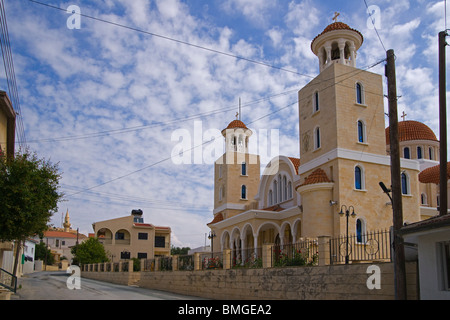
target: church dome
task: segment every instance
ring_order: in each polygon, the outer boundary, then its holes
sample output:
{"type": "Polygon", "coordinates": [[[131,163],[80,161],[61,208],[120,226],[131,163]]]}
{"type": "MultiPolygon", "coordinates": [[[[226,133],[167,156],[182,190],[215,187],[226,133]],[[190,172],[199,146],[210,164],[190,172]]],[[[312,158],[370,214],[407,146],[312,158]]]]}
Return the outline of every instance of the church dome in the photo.
{"type": "Polygon", "coordinates": [[[346,24],[342,22],[334,22],[326,27],[323,31],[323,32],[316,36],[314,39],[311,44],[311,48],[313,48],[314,42],[321,36],[329,32],[340,30],[349,30],[355,32],[359,34],[361,38],[361,44],[363,43],[364,39],[362,34],[357,30],[350,27],[346,24]]]}
{"type": "MultiPolygon", "coordinates": [[[[410,121],[402,121],[398,123],[399,137],[399,142],[408,141],[421,140],[438,141],[434,132],[426,125],[422,123],[417,121],[413,121],[409,120],[410,121]]],[[[389,126],[386,130],[386,144],[390,145],[390,141],[389,126]]]]}
{"type": "Polygon", "coordinates": [[[237,128],[248,129],[244,123],[240,120],[235,120],[231,122],[226,129],[233,129],[237,128]]]}

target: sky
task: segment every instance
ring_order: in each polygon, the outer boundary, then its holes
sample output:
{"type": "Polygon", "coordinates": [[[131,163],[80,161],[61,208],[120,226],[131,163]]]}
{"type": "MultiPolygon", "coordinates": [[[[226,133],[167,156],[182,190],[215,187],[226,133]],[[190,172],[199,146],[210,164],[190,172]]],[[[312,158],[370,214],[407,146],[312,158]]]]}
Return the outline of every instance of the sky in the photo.
{"type": "MultiPolygon", "coordinates": [[[[196,248],[209,243],[205,235],[210,231],[206,224],[213,220],[214,176],[212,161],[223,154],[221,132],[236,116],[241,101],[241,118],[255,134],[253,139],[260,140],[270,132],[279,134],[279,154],[300,158],[297,92],[320,72],[318,59],[310,50],[311,41],[331,23],[335,12],[340,12],[338,19],[363,33],[364,42],[358,53],[356,66],[384,76],[384,62],[376,64],[386,58],[385,50],[395,49],[399,114],[405,111],[408,120],[424,121],[439,137],[438,74],[438,33],[446,28],[444,1],[406,0],[327,1],[297,0],[87,0],[53,1],[5,0],[6,13],[27,147],[39,156],[57,164],[62,174],[60,186],[65,195],[50,223],[60,228],[65,211],[69,210],[72,226],[85,234],[93,232],[92,223],[129,215],[133,209],[143,209],[145,223],[171,227],[173,246],[196,248]],[[81,16],[66,10],[73,5],[80,9],[81,16]],[[376,30],[368,13],[368,5],[372,9],[376,30]],[[185,152],[179,155],[180,144],[185,152]]],[[[0,89],[7,91],[5,69],[0,69],[0,89]]]]}

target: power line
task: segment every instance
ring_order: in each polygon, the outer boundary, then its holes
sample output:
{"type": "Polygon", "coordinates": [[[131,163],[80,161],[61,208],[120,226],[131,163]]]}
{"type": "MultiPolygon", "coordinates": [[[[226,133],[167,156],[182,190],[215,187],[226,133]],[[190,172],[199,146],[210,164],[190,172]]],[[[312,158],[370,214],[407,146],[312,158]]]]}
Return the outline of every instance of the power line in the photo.
{"type": "MultiPolygon", "coordinates": [[[[55,142],[68,141],[92,138],[100,137],[137,131],[173,124],[213,115],[225,112],[236,109],[236,105],[231,107],[226,107],[207,112],[194,114],[183,118],[179,118],[164,122],[160,122],[148,125],[144,125],[124,128],[120,129],[115,129],[96,132],[78,135],[74,135],[68,136],[42,139],[28,140],[28,143],[47,142],[55,142]]],[[[278,97],[285,96],[298,91],[298,89],[291,90],[276,94],[246,103],[241,107],[249,107],[258,103],[272,99],[278,97]]]]}
{"type": "MultiPolygon", "coordinates": [[[[249,62],[255,64],[267,67],[294,74],[311,78],[315,77],[306,74],[280,67],[264,62],[240,56],[230,53],[218,50],[195,44],[189,42],[158,34],[133,27],[92,16],[80,13],[79,15],[86,18],[118,27],[159,38],[203,50],[222,55],[249,62]]],[[[68,12],[64,9],[59,7],[44,3],[34,0],[28,0],[31,2],[61,11],[68,12]]]]}
{"type": "Polygon", "coordinates": [[[12,55],[10,42],[7,23],[4,1],[2,0],[0,2],[0,42],[6,77],[9,95],[14,110],[16,114],[16,135],[18,136],[18,140],[22,145],[26,146],[26,139],[24,127],[23,122],[23,115],[21,111],[19,95],[18,93],[13,60],[12,55]]]}
{"type": "MultiPolygon", "coordinates": [[[[144,167],[115,178],[110,180],[88,188],[81,190],[72,194],[68,195],[68,198],[78,194],[87,192],[110,183],[117,181],[148,169],[157,165],[165,162],[172,159],[172,156],[170,156],[144,167]]],[[[292,106],[293,105],[300,102],[298,99],[294,102],[289,104],[284,107],[280,108],[275,111],[265,115],[249,123],[254,123],[274,114],[292,106]]],[[[320,91],[323,91],[335,85],[343,85],[342,82],[353,76],[354,71],[352,71],[342,75],[350,74],[347,77],[335,82],[324,88],[320,91]]],[[[186,152],[190,152],[197,148],[201,147],[215,141],[216,139],[221,137],[214,137],[214,139],[207,141],[183,151],[181,154],[183,154],[186,152]]],[[[365,69],[358,69],[355,75],[359,73],[367,70],[374,67],[379,64],[386,60],[384,59],[371,65],[365,69]]],[[[304,99],[309,99],[309,97],[305,97],[304,99]]],[[[373,94],[381,95],[377,93],[373,93],[373,94]]],[[[371,93],[370,91],[366,93],[371,93]]]]}

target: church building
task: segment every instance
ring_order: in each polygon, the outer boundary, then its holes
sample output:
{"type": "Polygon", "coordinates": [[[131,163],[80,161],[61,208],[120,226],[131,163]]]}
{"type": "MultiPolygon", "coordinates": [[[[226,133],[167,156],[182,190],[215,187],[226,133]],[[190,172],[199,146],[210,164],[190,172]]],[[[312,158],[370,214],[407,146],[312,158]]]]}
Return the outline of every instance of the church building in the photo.
{"type": "MultiPolygon", "coordinates": [[[[322,236],[336,237],[346,233],[346,219],[339,215],[342,209],[356,213],[350,220],[349,233],[360,234],[373,230],[388,230],[393,224],[392,206],[388,197],[379,186],[380,182],[390,186],[389,128],[385,128],[383,80],[381,75],[357,68],[357,52],[364,42],[363,34],[341,22],[333,22],[311,42],[311,49],[318,59],[320,74],[298,92],[300,159],[298,155],[280,156],[273,159],[261,175],[259,156],[248,153],[252,132],[241,120],[234,120],[222,132],[225,138],[225,154],[215,162],[214,193],[214,218],[208,225],[214,238],[212,252],[219,252],[229,248],[244,259],[254,254],[265,244],[286,244],[322,236]]],[[[437,215],[438,188],[435,181],[429,181],[420,173],[439,164],[439,143],[434,133],[424,124],[413,121],[403,121],[399,123],[400,145],[402,150],[401,167],[403,214],[405,224],[415,222],[437,215]]]]}

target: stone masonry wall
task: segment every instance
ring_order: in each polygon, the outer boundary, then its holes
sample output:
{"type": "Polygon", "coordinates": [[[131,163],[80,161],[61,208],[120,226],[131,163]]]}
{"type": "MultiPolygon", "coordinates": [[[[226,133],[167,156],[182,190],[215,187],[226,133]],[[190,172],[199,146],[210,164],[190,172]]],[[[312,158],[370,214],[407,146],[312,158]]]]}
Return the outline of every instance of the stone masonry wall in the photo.
{"type": "MultiPolygon", "coordinates": [[[[367,286],[367,281],[372,274],[367,270],[370,264],[363,264],[305,267],[250,269],[240,269],[197,271],[177,271],[143,272],[130,273],[126,272],[82,272],[82,277],[123,284],[135,284],[141,287],[212,299],[227,300],[346,300],[374,300],[378,299],[389,300],[395,299],[394,284],[394,269],[392,263],[379,263],[381,285],[380,289],[374,289],[370,290],[367,286]]],[[[417,284],[417,270],[415,262],[409,262],[406,267],[407,273],[407,280],[408,300],[418,299],[417,284]]]]}

